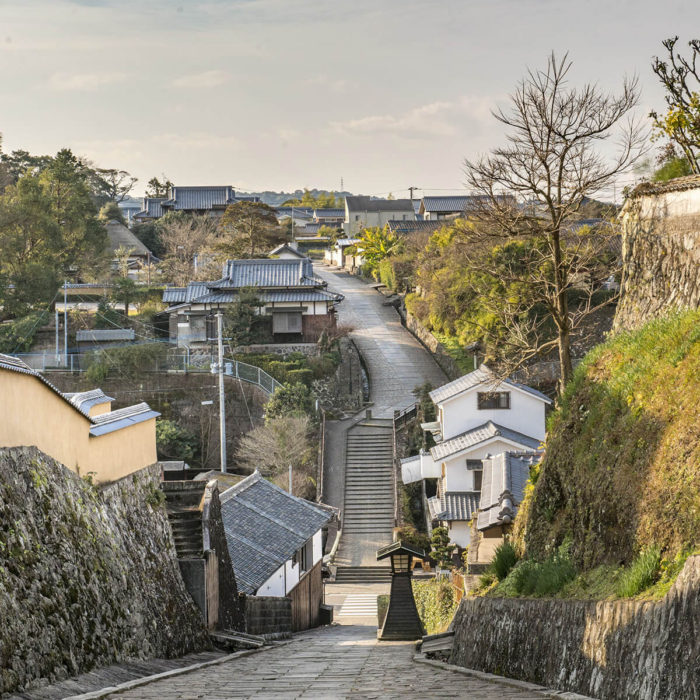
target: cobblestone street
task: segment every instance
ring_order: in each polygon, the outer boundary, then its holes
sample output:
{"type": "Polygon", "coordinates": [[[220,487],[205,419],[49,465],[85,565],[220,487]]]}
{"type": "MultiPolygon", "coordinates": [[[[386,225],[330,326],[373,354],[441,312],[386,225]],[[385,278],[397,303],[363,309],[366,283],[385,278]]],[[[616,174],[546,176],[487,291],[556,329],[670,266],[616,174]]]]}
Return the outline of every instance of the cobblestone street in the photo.
{"type": "Polygon", "coordinates": [[[543,696],[502,685],[479,680],[412,661],[413,644],[400,642],[377,642],[375,626],[333,626],[298,635],[289,643],[240,658],[108,696],[116,700],[129,698],[147,700],[222,700],[232,698],[278,699],[305,698],[361,698],[382,700],[390,698],[460,698],[466,700],[536,699],[543,696]]]}

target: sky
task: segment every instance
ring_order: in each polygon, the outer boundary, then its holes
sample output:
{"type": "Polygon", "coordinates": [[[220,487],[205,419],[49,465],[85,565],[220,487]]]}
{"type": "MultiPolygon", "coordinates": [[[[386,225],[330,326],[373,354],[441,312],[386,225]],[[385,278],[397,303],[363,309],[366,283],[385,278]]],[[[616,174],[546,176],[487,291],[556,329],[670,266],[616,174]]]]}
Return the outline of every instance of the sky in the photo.
{"type": "Polygon", "coordinates": [[[0,128],[5,152],[21,148],[34,153],[53,153],[65,146],[99,166],[124,169],[140,179],[134,194],[141,195],[149,178],[164,174],[177,185],[228,184],[247,191],[313,188],[345,189],[356,193],[403,196],[412,184],[427,194],[463,191],[463,162],[504,143],[504,130],[490,114],[494,106],[507,106],[507,96],[529,68],[544,67],[549,52],[568,52],[573,62],[572,83],[596,82],[606,90],[618,90],[625,75],[638,75],[642,89],[640,116],[663,106],[663,93],[650,67],[652,56],[663,53],[662,39],[679,34],[681,44],[694,37],[685,32],[700,27],[700,3],[693,0],[403,0],[115,0],[0,0],[0,128]]]}

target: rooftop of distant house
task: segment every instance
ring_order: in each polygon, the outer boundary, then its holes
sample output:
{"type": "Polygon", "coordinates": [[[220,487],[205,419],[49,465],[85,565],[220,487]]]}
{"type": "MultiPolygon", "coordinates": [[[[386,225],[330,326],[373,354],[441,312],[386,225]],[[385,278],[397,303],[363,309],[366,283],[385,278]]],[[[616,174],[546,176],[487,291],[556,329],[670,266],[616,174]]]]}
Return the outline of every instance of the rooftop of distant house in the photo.
{"type": "Polygon", "coordinates": [[[408,199],[375,199],[368,196],[349,196],[345,199],[348,211],[373,212],[400,212],[405,211],[413,215],[414,213],[414,206],[412,200],[408,199]]]}

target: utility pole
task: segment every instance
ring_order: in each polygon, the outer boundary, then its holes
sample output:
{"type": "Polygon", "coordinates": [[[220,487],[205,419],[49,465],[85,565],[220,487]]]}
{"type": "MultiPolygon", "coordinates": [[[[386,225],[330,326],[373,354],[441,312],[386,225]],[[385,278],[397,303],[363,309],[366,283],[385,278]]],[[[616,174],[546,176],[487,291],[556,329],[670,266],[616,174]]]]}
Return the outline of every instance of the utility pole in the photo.
{"type": "Polygon", "coordinates": [[[414,198],[413,194],[414,190],[420,189],[420,188],[415,186],[411,186],[406,189],[408,189],[410,193],[410,198],[412,202],[414,198]]]}
{"type": "Polygon", "coordinates": [[[59,367],[60,359],[59,357],[60,353],[59,328],[59,316],[57,304],[55,304],[55,346],[56,362],[59,367]]]}
{"type": "Polygon", "coordinates": [[[294,495],[292,493],[292,465],[290,462],[289,467],[289,491],[290,495],[294,495]]]}
{"type": "Polygon", "coordinates": [[[224,384],[223,342],[223,315],[220,309],[216,315],[217,319],[217,333],[218,361],[217,366],[219,389],[220,437],[220,451],[221,473],[227,473],[226,438],[225,403],[224,384]]]}
{"type": "Polygon", "coordinates": [[[67,281],[68,280],[64,279],[64,349],[66,368],[68,365],[68,344],[67,340],[68,336],[68,323],[67,296],[67,281]]]}
{"type": "Polygon", "coordinates": [[[294,224],[295,226],[294,217],[294,206],[292,206],[291,228],[291,239],[293,243],[295,239],[295,233],[294,224]]]}

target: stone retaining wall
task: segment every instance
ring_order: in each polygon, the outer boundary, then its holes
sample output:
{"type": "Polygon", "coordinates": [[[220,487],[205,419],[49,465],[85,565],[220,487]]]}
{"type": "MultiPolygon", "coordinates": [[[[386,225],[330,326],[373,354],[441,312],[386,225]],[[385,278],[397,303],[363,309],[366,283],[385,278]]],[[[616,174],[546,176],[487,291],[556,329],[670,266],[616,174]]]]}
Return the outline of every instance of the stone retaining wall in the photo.
{"type": "Polygon", "coordinates": [[[668,595],[659,602],[623,601],[586,601],[531,599],[463,598],[454,620],[455,640],[450,662],[454,664],[607,700],[657,700],[700,698],[700,554],[688,559],[684,568],[668,595]]]}
{"type": "Polygon", "coordinates": [[[171,532],[158,487],[160,472],[154,465],[100,489],[34,448],[0,449],[0,694],[23,690],[35,682],[48,683],[129,658],[174,657],[208,646],[208,637],[199,611],[186,591],[177,564],[171,532]]]}
{"type": "Polygon", "coordinates": [[[661,314],[678,309],[700,307],[700,189],[679,192],[663,193],[637,197],[626,203],[623,214],[623,271],[621,297],[613,325],[616,330],[637,328],[661,314]]]}
{"type": "Polygon", "coordinates": [[[406,327],[431,353],[437,363],[451,381],[465,374],[449,354],[441,343],[412,315],[407,311],[404,313],[400,313],[406,327]]]}

